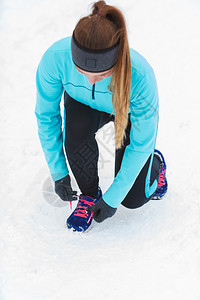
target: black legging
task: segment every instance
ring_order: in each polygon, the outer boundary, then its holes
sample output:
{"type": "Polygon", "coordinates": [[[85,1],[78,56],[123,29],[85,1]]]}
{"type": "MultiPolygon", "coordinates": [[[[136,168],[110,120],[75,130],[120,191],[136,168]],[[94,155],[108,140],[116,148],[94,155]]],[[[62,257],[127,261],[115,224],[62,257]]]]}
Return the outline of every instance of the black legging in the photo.
{"type": "MultiPolygon", "coordinates": [[[[99,129],[110,121],[114,121],[114,117],[107,113],[96,110],[73,99],[65,91],[64,95],[64,99],[66,115],[65,140],[65,148],[69,164],[82,194],[88,195],[92,197],[96,196],[98,192],[99,177],[98,176],[98,163],[99,151],[95,135],[99,129]]],[[[138,208],[150,200],[145,195],[145,181],[149,166],[150,160],[150,156],[142,169],[131,189],[121,204],[129,208],[138,208]]],[[[126,130],[126,137],[123,148],[117,149],[115,155],[115,176],[119,171],[126,146],[130,143],[130,132],[131,124],[130,118],[126,130]]],[[[154,155],[151,173],[151,183],[159,177],[160,160],[154,155]]]]}

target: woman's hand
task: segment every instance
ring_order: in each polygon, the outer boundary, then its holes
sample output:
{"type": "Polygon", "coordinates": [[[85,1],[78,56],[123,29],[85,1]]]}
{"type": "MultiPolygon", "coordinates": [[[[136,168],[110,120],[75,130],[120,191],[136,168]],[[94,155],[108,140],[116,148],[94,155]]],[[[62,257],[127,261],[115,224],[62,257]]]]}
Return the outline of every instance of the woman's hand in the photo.
{"type": "Polygon", "coordinates": [[[93,217],[96,222],[100,223],[104,221],[104,220],[113,216],[117,210],[117,208],[113,208],[106,203],[103,199],[104,198],[100,198],[100,200],[94,205],[88,208],[87,211],[90,213],[94,213],[93,217]]]}
{"type": "Polygon", "coordinates": [[[72,190],[71,184],[71,180],[69,175],[67,175],[67,176],[57,181],[55,181],[55,191],[58,196],[64,201],[73,201],[77,200],[77,192],[72,190]]]}

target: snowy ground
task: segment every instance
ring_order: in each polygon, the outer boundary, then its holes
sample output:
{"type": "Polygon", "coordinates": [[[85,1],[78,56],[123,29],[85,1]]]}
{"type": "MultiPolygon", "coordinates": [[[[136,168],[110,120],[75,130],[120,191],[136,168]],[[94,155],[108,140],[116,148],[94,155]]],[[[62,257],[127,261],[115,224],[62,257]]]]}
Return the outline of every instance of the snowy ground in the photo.
{"type": "MultiPolygon", "coordinates": [[[[93,229],[87,234],[74,234],[67,231],[64,225],[70,211],[69,206],[52,205],[44,199],[42,192],[46,185],[49,174],[39,142],[34,112],[35,98],[35,72],[40,59],[45,50],[55,41],[71,34],[76,22],[86,12],[90,1],[73,0],[72,2],[61,0],[0,0],[0,66],[1,70],[0,77],[0,133],[1,149],[0,164],[1,168],[0,239],[0,300],[65,300],[93,299],[178,300],[200,300],[200,233],[199,229],[200,221],[199,153],[200,149],[199,134],[199,123],[200,33],[200,5],[198,0],[124,0],[109,1],[123,10],[127,20],[131,46],[144,55],[153,67],[157,76],[160,98],[160,122],[157,146],[165,155],[168,167],[169,192],[165,200],[158,202],[152,201],[142,208],[133,211],[120,207],[114,217],[101,224],[94,223],[93,229]]],[[[111,153],[101,146],[100,176],[102,188],[104,192],[112,181],[113,171],[113,142],[107,126],[98,136],[100,144],[110,145],[111,153]]]]}

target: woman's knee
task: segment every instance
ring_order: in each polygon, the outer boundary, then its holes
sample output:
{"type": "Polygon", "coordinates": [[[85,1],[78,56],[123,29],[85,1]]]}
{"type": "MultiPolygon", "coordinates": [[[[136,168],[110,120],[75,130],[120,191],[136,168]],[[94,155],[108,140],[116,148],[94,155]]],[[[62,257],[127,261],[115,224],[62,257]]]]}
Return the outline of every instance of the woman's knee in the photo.
{"type": "Polygon", "coordinates": [[[121,204],[125,207],[131,209],[136,209],[141,207],[149,201],[150,199],[145,198],[147,197],[135,198],[129,197],[127,196],[122,202],[121,204]]]}

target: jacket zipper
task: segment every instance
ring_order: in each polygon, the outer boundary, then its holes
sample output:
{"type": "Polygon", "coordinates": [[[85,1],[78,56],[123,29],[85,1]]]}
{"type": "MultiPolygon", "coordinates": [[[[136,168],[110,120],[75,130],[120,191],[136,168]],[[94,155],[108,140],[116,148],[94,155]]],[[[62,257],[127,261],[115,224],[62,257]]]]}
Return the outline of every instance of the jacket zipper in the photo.
{"type": "Polygon", "coordinates": [[[92,90],[92,99],[95,99],[95,85],[94,83],[92,90]]]}

